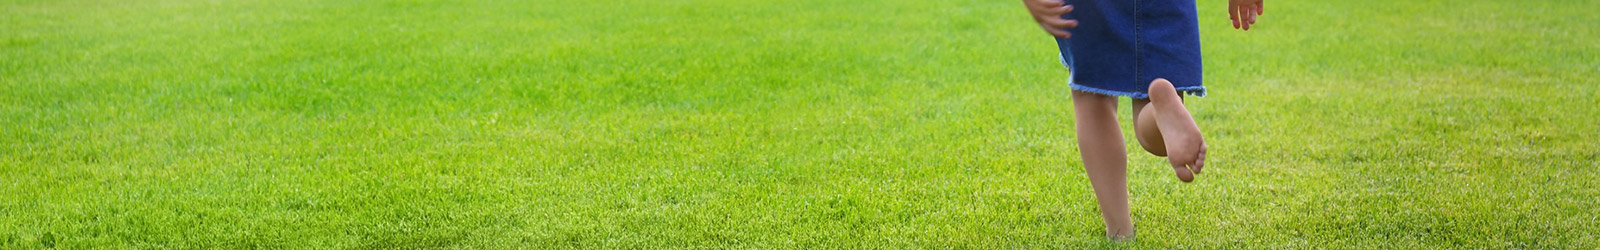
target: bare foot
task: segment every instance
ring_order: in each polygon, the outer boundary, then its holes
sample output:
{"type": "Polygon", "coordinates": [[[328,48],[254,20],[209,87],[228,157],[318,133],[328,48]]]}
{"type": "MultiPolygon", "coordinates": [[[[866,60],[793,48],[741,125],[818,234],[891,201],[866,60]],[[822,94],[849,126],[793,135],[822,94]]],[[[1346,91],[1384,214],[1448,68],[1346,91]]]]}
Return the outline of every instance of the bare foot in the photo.
{"type": "Polygon", "coordinates": [[[1136,236],[1133,229],[1129,228],[1124,232],[1113,232],[1108,230],[1107,237],[1110,241],[1118,243],[1133,242],[1136,236]]]}
{"type": "Polygon", "coordinates": [[[1160,132],[1165,144],[1168,159],[1180,179],[1185,182],[1191,182],[1194,178],[1194,174],[1200,173],[1203,166],[1206,152],[1205,145],[1201,133],[1192,117],[1183,104],[1181,96],[1170,82],[1164,79],[1156,79],[1149,87],[1149,92],[1151,103],[1160,132]]]}

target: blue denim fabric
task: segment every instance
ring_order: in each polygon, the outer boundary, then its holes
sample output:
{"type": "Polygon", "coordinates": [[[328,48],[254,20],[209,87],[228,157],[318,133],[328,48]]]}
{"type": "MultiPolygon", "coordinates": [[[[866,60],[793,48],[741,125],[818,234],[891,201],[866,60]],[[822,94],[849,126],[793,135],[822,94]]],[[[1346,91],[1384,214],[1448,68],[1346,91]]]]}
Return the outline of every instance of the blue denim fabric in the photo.
{"type": "Polygon", "coordinates": [[[1204,96],[1198,24],[1195,0],[1066,0],[1076,10],[1062,17],[1079,21],[1079,27],[1068,30],[1073,33],[1069,39],[1056,38],[1063,62],[1071,71],[1070,87],[1075,90],[1107,95],[1124,96],[1140,99],[1148,99],[1148,84],[1156,78],[1167,78],[1181,92],[1197,96],[1204,96]]]}

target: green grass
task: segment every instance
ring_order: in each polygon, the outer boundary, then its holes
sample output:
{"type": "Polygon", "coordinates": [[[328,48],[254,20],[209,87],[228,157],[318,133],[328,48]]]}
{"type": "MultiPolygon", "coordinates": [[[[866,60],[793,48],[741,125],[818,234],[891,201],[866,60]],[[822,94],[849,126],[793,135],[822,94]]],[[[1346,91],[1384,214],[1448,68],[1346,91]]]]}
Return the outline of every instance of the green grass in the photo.
{"type": "Polygon", "coordinates": [[[1130,179],[1139,240],[1127,245],[1108,244],[1073,139],[1069,90],[1052,41],[1030,21],[1017,1],[428,1],[8,0],[0,3],[0,247],[9,248],[679,248],[1045,248],[1068,247],[1205,248],[1600,248],[1600,157],[1600,81],[1600,17],[1596,1],[1416,0],[1274,1],[1256,30],[1230,31],[1221,0],[1200,2],[1209,96],[1190,103],[1209,139],[1208,168],[1196,183],[1179,183],[1161,158],[1132,154],[1130,179]]]}

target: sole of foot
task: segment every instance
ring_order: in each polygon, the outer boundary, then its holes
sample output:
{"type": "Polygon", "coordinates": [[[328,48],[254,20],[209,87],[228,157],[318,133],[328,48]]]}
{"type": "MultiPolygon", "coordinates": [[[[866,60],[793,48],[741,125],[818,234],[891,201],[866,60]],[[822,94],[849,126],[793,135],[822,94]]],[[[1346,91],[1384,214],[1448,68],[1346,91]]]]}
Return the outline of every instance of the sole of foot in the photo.
{"type": "Polygon", "coordinates": [[[1203,137],[1194,120],[1183,103],[1182,97],[1171,83],[1164,79],[1157,79],[1149,85],[1149,95],[1156,120],[1166,148],[1167,158],[1181,181],[1188,182],[1194,181],[1194,174],[1200,173],[1203,166],[1206,150],[1203,137]]]}

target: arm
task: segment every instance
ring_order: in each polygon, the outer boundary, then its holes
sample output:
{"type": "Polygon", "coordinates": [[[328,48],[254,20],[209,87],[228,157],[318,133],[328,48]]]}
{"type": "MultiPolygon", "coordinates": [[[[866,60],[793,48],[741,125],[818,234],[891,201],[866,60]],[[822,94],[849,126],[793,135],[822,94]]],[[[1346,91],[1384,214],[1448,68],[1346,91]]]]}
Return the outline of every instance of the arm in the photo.
{"type": "Polygon", "coordinates": [[[1072,11],[1073,7],[1069,5],[1065,5],[1061,0],[1023,0],[1024,5],[1026,6],[1034,20],[1047,32],[1056,37],[1065,38],[1069,38],[1072,34],[1065,30],[1077,27],[1078,23],[1076,20],[1070,20],[1062,18],[1061,16],[1072,11]]]}

